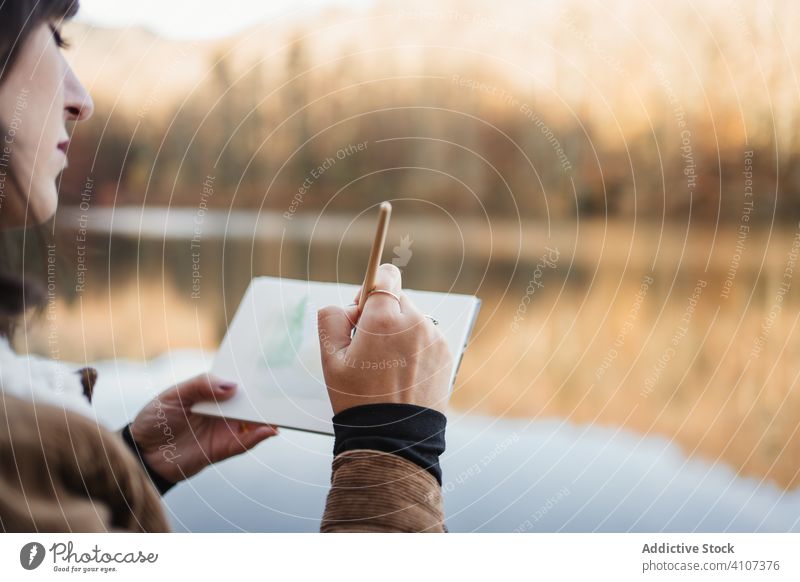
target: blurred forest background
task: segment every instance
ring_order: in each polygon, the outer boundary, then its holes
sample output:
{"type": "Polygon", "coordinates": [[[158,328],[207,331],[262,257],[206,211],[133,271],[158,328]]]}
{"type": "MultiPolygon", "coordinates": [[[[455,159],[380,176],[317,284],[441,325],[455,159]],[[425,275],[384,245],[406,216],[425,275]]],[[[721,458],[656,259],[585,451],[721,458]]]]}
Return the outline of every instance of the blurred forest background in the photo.
{"type": "Polygon", "coordinates": [[[49,317],[26,337],[27,347],[79,362],[108,357],[148,358],[169,349],[215,349],[251,275],[264,274],[358,283],[368,251],[374,205],[388,198],[396,207],[385,261],[405,257],[404,282],[408,287],[477,294],[485,302],[453,396],[455,408],[501,416],[560,417],[576,423],[601,423],[676,440],[688,453],[723,462],[744,474],[792,488],[799,483],[797,281],[792,281],[800,210],[800,38],[792,28],[800,19],[800,4],[788,0],[643,2],[633,1],[379,1],[367,10],[328,9],[255,25],[228,39],[172,41],[138,28],[110,30],[78,22],[68,24],[69,59],[95,99],[96,114],[74,130],[57,223],[69,261],[49,317]],[[88,230],[89,250],[80,269],[74,268],[82,249],[81,229],[88,230]],[[555,248],[558,261],[541,266],[555,248]]]}
{"type": "Polygon", "coordinates": [[[379,170],[380,178],[359,180],[337,196],[335,209],[358,210],[383,199],[387,191],[425,198],[460,215],[565,219],[595,216],[739,221],[744,150],[754,150],[753,170],[759,188],[758,218],[792,220],[800,208],[800,109],[797,105],[798,78],[791,57],[800,50],[791,26],[800,16],[800,7],[791,2],[685,2],[647,4],[633,1],[591,2],[506,2],[498,4],[472,1],[385,3],[358,17],[333,11],[279,25],[261,25],[221,41],[166,41],[141,30],[119,32],[71,25],[72,60],[97,101],[97,114],[76,133],[70,168],[63,180],[64,202],[77,202],[87,174],[96,180],[95,205],[141,204],[145,192],[148,204],[197,206],[200,176],[216,175],[214,206],[285,210],[310,170],[348,143],[369,142],[366,151],[345,160],[315,182],[302,210],[319,212],[342,186],[379,170]],[[698,185],[690,198],[684,169],[692,162],[698,185]],[[689,131],[690,161],[682,157],[683,130],[689,131]],[[419,167],[425,172],[386,170],[419,167]]]}

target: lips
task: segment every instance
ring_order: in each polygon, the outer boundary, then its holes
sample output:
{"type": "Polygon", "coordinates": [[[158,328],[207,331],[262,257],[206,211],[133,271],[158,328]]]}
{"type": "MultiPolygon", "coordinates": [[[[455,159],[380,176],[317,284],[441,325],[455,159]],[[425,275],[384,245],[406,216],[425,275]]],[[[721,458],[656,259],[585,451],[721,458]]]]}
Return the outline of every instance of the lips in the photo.
{"type": "Polygon", "coordinates": [[[66,155],[70,141],[68,140],[64,140],[58,144],[57,148],[63,152],[66,155]]]}

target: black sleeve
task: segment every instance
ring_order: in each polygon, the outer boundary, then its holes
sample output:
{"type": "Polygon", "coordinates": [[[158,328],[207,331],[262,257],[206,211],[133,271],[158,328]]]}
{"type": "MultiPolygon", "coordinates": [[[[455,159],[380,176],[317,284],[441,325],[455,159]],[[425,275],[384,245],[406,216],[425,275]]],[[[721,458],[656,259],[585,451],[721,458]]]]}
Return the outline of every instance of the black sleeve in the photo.
{"type": "Polygon", "coordinates": [[[124,441],[129,447],[140,462],[143,468],[153,483],[156,488],[162,496],[176,484],[165,479],[152,469],[146,461],[141,455],[131,433],[129,424],[122,429],[121,434],[124,441]]]}
{"type": "Polygon", "coordinates": [[[356,406],[345,410],[335,415],[332,420],[335,434],[334,455],[356,449],[373,449],[394,454],[413,462],[430,472],[441,485],[443,479],[438,457],[445,451],[445,439],[446,417],[441,413],[432,409],[410,404],[383,403],[356,406]]]}

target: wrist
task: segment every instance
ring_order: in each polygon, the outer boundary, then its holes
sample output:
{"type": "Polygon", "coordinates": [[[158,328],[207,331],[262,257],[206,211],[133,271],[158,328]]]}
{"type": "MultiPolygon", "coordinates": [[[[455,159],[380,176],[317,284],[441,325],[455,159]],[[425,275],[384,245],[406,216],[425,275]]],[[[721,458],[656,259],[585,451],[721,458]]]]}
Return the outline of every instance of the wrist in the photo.
{"type": "Polygon", "coordinates": [[[128,446],[140,462],[143,468],[157,490],[163,495],[177,483],[167,479],[155,469],[151,460],[151,456],[141,448],[135,439],[131,430],[133,424],[129,424],[122,428],[120,433],[124,441],[128,446]]]}
{"type": "Polygon", "coordinates": [[[341,411],[333,417],[333,425],[335,434],[334,455],[357,449],[371,449],[395,454],[413,462],[433,475],[441,485],[441,470],[438,459],[445,449],[445,440],[446,418],[442,413],[433,409],[412,404],[392,403],[383,403],[354,406],[341,411]]]}

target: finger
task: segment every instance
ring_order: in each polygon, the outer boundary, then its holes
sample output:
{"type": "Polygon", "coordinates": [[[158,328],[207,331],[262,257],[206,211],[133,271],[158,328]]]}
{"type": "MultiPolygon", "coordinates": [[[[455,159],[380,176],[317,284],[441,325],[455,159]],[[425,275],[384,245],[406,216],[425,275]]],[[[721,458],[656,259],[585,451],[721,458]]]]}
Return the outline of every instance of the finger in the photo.
{"type": "Polygon", "coordinates": [[[257,425],[255,429],[236,435],[232,435],[230,448],[229,450],[230,456],[242,453],[251,449],[261,442],[267,439],[279,435],[278,428],[271,425],[257,425]]]}
{"type": "MultiPolygon", "coordinates": [[[[405,314],[407,306],[413,310],[414,306],[402,290],[396,294],[400,300],[401,306],[401,311],[405,314]]],[[[361,290],[362,286],[359,286],[352,303],[347,307],[359,307],[360,301],[361,290]]],[[[356,317],[360,316],[360,312],[356,309],[356,317]]]]}
{"type": "Polygon", "coordinates": [[[211,374],[201,374],[179,384],[175,388],[176,394],[181,403],[185,405],[191,405],[197,402],[212,400],[222,401],[230,398],[236,393],[236,383],[224,380],[211,374]]]}
{"type": "Polygon", "coordinates": [[[256,430],[259,428],[264,427],[272,428],[277,430],[277,427],[273,425],[265,423],[261,423],[249,421],[240,421],[238,425],[238,431],[242,434],[256,430]]]}
{"type": "MultiPolygon", "coordinates": [[[[392,264],[388,263],[380,265],[376,279],[375,289],[388,291],[398,296],[402,293],[402,283],[400,270],[392,264]]],[[[401,305],[402,299],[399,303],[395,298],[385,294],[379,293],[372,293],[368,295],[362,310],[362,314],[368,311],[373,311],[385,313],[398,314],[402,312],[401,305]]]]}
{"type": "MultiPolygon", "coordinates": [[[[405,313],[406,309],[406,305],[412,308],[416,308],[411,301],[406,296],[401,289],[400,291],[395,293],[401,300],[401,310],[405,313]]],[[[361,290],[364,285],[360,285],[357,289],[354,296],[352,305],[358,306],[360,302],[361,290]]],[[[388,268],[394,267],[394,264],[384,264],[388,268]]],[[[376,278],[376,289],[380,287],[376,278]]],[[[398,273],[401,273],[399,269],[395,268],[398,273]]]]}
{"type": "Polygon", "coordinates": [[[343,353],[350,344],[352,330],[355,324],[357,313],[357,307],[349,307],[345,309],[337,306],[329,306],[318,310],[318,333],[323,363],[327,363],[333,358],[343,353]]]}

